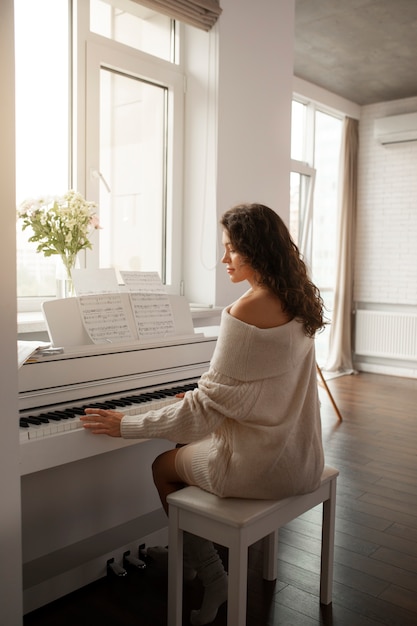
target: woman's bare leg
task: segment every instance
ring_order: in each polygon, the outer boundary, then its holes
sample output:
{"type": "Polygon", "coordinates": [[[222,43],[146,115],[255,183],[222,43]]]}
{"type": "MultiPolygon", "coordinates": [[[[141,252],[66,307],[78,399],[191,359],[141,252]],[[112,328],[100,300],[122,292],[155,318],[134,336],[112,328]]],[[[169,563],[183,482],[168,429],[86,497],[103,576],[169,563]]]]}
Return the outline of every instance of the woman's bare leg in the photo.
{"type": "MultiPolygon", "coordinates": [[[[177,473],[175,467],[175,457],[178,450],[174,449],[167,452],[163,453],[156,458],[152,466],[154,484],[157,488],[162,505],[168,516],[168,507],[166,499],[168,495],[186,486],[183,480],[177,473]]],[[[166,547],[162,546],[153,546],[148,548],[147,553],[160,568],[167,568],[168,564],[168,551],[166,547]]],[[[194,568],[188,566],[186,556],[184,559],[184,576],[186,580],[192,580],[196,577],[196,572],[194,568]]]]}

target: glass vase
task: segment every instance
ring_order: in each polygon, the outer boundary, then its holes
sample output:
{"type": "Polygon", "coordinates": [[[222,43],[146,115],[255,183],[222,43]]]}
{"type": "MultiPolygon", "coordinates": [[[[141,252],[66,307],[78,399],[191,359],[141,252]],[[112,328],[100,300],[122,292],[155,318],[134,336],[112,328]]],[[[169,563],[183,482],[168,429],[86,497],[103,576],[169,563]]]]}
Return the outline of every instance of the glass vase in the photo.
{"type": "Polygon", "coordinates": [[[56,298],[64,298],[76,296],[72,278],[72,271],[76,264],[76,257],[67,257],[63,255],[58,257],[56,267],[56,298]]]}

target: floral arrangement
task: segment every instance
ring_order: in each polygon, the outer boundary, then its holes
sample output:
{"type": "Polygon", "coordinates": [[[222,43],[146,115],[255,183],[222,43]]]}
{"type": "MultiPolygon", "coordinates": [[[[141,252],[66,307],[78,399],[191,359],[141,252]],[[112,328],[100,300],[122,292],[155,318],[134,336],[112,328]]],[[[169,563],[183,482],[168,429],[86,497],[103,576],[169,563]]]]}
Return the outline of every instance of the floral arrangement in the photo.
{"type": "Polygon", "coordinates": [[[18,209],[17,216],[23,223],[22,230],[30,227],[33,233],[27,241],[38,243],[37,252],[41,252],[47,257],[54,255],[60,255],[70,280],[78,252],[87,248],[92,249],[90,234],[95,230],[100,228],[99,221],[96,211],[96,204],[85,200],[81,194],[73,190],[70,190],[62,196],[53,198],[44,197],[25,200],[18,209]]]}

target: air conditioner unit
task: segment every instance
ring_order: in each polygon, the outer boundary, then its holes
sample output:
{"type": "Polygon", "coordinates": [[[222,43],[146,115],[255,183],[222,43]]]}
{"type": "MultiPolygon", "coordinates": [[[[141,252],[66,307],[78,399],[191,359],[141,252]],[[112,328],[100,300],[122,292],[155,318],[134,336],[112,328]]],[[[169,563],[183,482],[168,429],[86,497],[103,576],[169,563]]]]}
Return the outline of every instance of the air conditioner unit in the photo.
{"type": "Polygon", "coordinates": [[[406,142],[417,141],[417,112],[407,114],[388,116],[388,117],[376,119],[374,125],[374,136],[382,145],[406,142]]]}

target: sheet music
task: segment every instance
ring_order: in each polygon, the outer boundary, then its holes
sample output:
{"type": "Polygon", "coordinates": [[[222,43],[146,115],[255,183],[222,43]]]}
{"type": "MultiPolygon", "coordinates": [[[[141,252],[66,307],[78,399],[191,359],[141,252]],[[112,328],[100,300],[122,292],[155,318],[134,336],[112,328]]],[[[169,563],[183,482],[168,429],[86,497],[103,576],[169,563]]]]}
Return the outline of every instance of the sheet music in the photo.
{"type": "Polygon", "coordinates": [[[115,268],[95,269],[88,268],[90,269],[74,269],[72,275],[73,283],[76,295],[78,296],[107,293],[115,293],[119,292],[119,288],[115,268]]]}
{"type": "Polygon", "coordinates": [[[131,292],[130,298],[139,338],[163,337],[175,333],[175,328],[173,315],[169,299],[167,293],[145,293],[131,292]]]}
{"type": "Polygon", "coordinates": [[[111,294],[100,294],[88,296],[80,296],[79,303],[82,321],[85,328],[93,343],[109,343],[122,341],[133,340],[134,336],[128,322],[126,311],[120,294],[115,293],[111,294]]]}
{"type": "Polygon", "coordinates": [[[126,287],[129,291],[146,293],[165,294],[166,290],[159,276],[158,272],[123,271],[119,271],[126,287]]]}
{"type": "Polygon", "coordinates": [[[139,339],[164,337],[175,333],[174,319],[168,295],[164,286],[157,272],[121,271],[120,274],[130,294],[131,303],[137,331],[139,339]]]}
{"type": "Polygon", "coordinates": [[[51,343],[47,342],[37,341],[39,342],[31,341],[24,341],[18,340],[17,343],[18,365],[19,369],[26,361],[36,360],[36,355],[38,351],[49,347],[51,343]]]}
{"type": "Polygon", "coordinates": [[[124,306],[122,294],[115,293],[111,294],[99,294],[82,296],[78,299],[80,312],[83,325],[92,342],[96,344],[129,341],[140,339],[161,338],[175,334],[175,323],[168,295],[164,293],[142,293],[132,292],[123,296],[129,300],[124,306]]]}

